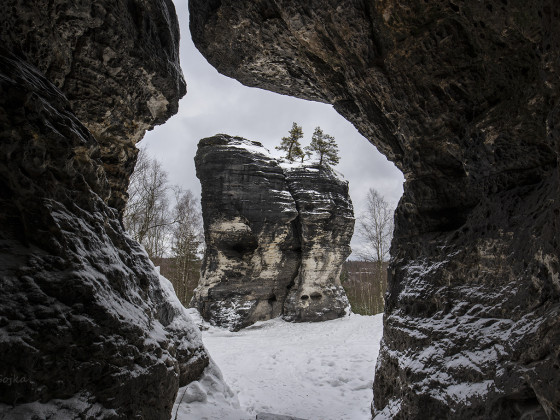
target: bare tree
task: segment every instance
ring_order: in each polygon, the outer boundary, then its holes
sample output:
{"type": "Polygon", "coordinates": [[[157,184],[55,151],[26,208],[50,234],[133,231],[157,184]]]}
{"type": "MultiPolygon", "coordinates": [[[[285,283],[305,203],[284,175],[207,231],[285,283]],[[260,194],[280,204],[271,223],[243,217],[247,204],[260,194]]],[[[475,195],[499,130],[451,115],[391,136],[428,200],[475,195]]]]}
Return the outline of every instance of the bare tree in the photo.
{"type": "Polygon", "coordinates": [[[168,175],[157,160],[150,159],[144,150],[140,149],[136,166],[130,180],[129,189],[129,199],[123,217],[123,221],[126,229],[134,238],[144,246],[150,258],[163,257],[167,249],[169,228],[173,223],[172,216],[169,209],[169,202],[170,188],[168,182],[168,175]]]}
{"type": "Polygon", "coordinates": [[[359,253],[360,257],[366,261],[375,262],[377,267],[377,280],[380,284],[378,300],[382,304],[386,287],[386,276],[383,275],[383,263],[389,259],[389,253],[393,230],[393,218],[394,210],[375,189],[370,188],[367,195],[366,212],[361,215],[357,231],[364,244],[362,249],[359,253]]]}
{"type": "Polygon", "coordinates": [[[173,260],[175,271],[173,275],[170,279],[174,285],[176,293],[180,300],[184,305],[188,305],[194,289],[198,284],[200,269],[200,257],[199,255],[203,241],[202,230],[202,221],[197,200],[189,190],[178,192],[176,205],[174,209],[174,215],[175,223],[172,228],[171,253],[173,260]]]}
{"type": "Polygon", "coordinates": [[[145,149],[140,149],[136,166],[130,180],[129,191],[129,199],[123,217],[125,228],[135,239],[143,245],[154,264],[159,265],[162,274],[173,283],[176,294],[184,305],[188,305],[193,290],[197,286],[200,268],[200,258],[199,253],[202,242],[202,224],[198,203],[189,190],[185,191],[176,186],[171,186],[168,181],[168,174],[157,160],[148,158],[145,149]]]}
{"type": "Polygon", "coordinates": [[[368,261],[382,262],[388,260],[390,246],[393,230],[393,216],[394,210],[375,189],[370,188],[367,195],[366,202],[366,211],[361,215],[358,227],[358,234],[364,242],[364,247],[359,255],[365,260],[368,261]]]}

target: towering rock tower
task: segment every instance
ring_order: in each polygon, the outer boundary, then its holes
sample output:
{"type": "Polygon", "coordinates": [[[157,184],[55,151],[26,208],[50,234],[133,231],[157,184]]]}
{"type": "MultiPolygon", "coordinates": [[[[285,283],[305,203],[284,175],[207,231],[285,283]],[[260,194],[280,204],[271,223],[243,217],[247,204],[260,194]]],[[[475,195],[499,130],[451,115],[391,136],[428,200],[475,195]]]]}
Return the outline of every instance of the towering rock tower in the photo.
{"type": "Polygon", "coordinates": [[[285,319],[292,321],[320,321],[344,316],[348,309],[348,301],[339,279],[342,264],[351,252],[349,245],[354,225],[353,210],[346,181],[341,181],[330,168],[306,166],[282,167],[261,144],[236,137],[218,135],[200,141],[195,161],[202,188],[202,209],[207,247],[199,286],[192,301],[204,318],[218,325],[239,329],[258,321],[283,315],[285,319]]]}

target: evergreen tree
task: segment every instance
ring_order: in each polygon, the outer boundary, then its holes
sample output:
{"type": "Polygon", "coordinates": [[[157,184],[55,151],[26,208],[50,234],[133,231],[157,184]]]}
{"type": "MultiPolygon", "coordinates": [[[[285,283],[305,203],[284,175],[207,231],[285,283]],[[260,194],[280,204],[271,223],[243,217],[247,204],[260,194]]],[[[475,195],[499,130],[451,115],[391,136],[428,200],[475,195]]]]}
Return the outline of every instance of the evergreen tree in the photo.
{"type": "Polygon", "coordinates": [[[315,131],[314,131],[310,145],[305,148],[309,152],[318,154],[319,160],[319,165],[328,164],[335,165],[339,163],[338,148],[333,136],[323,133],[320,127],[316,127],[315,131]]]}
{"type": "Polygon", "coordinates": [[[300,157],[303,161],[304,154],[299,141],[303,136],[302,127],[297,125],[294,121],[292,128],[289,132],[289,137],[283,137],[282,140],[281,145],[276,147],[276,149],[287,152],[286,158],[291,162],[293,162],[300,157]]]}

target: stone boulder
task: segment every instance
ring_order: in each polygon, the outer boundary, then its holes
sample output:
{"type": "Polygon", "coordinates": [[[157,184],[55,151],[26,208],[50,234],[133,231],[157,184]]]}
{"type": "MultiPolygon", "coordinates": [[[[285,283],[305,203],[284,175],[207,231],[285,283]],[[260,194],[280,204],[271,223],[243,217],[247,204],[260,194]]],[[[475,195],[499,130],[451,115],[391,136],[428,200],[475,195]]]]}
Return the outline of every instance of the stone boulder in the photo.
{"type": "Polygon", "coordinates": [[[318,321],[344,316],[349,306],[339,279],[342,264],[350,253],[349,243],[353,232],[354,219],[347,182],[341,180],[328,168],[305,167],[283,168],[260,143],[224,135],[218,135],[200,141],[195,159],[197,174],[202,186],[202,207],[206,246],[201,279],[193,298],[193,305],[198,308],[204,318],[215,324],[237,330],[260,320],[266,320],[282,315],[290,321],[318,321]]]}
{"type": "Polygon", "coordinates": [[[172,0],[63,1],[37,0],[32,2],[24,0],[5,0],[0,3],[0,37],[5,47],[39,70],[51,83],[63,92],[77,118],[96,138],[104,168],[111,190],[107,199],[110,205],[121,212],[126,204],[129,177],[133,170],[137,154],[136,143],[141,140],[146,131],[164,122],[178,111],[178,101],[186,93],[186,86],[179,63],[179,27],[172,0]]]}

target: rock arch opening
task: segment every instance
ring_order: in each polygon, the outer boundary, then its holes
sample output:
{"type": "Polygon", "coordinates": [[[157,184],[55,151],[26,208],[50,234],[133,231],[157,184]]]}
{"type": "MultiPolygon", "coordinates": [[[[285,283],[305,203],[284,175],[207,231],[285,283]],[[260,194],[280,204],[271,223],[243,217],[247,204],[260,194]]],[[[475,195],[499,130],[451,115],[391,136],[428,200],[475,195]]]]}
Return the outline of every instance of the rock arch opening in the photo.
{"type": "MultiPolygon", "coordinates": [[[[557,373],[560,321],[558,238],[560,234],[558,155],[560,149],[558,59],[560,48],[557,3],[550,1],[465,3],[449,2],[351,2],[337,9],[324,2],[207,1],[190,0],[193,39],[214,67],[245,84],[330,104],[404,172],[407,182],[398,208],[383,339],[374,387],[373,414],[380,417],[454,416],[495,418],[536,416],[559,417],[560,378],[557,373]]],[[[177,54],[178,26],[169,0],[98,2],[39,7],[14,0],[1,5],[0,116],[2,283],[0,306],[1,350],[0,412],[12,418],[30,412],[160,418],[168,418],[178,386],[198,377],[210,362],[197,334],[138,244],[125,235],[119,222],[136,142],[145,131],[173,115],[184,90],[177,54]]],[[[220,104],[227,108],[244,102],[235,97],[220,104]]],[[[203,97],[190,114],[205,113],[203,97]]],[[[166,126],[184,124],[179,116],[166,126]]]]}
{"type": "MultiPolygon", "coordinates": [[[[170,122],[148,134],[142,142],[152,155],[161,160],[170,171],[179,166],[178,160],[183,167],[181,175],[171,174],[176,182],[195,181],[188,187],[195,191],[200,188],[194,174],[194,164],[188,172],[184,170],[190,163],[199,140],[217,132],[240,134],[249,139],[262,142],[271,152],[290,127],[293,120],[303,125],[307,142],[315,126],[320,126],[337,139],[341,152],[341,164],[335,168],[342,173],[349,182],[357,213],[361,213],[368,188],[374,186],[383,192],[395,205],[401,195],[403,178],[399,170],[376,151],[356,130],[352,125],[335,113],[328,105],[303,101],[243,87],[232,81],[228,84],[208,65],[198,64],[195,59],[198,53],[184,35],[182,55],[186,59],[183,67],[189,82],[189,94],[181,101],[180,112],[170,122]],[[201,107],[208,111],[206,116],[192,110],[201,106],[195,98],[203,96],[206,104],[201,107]],[[212,85],[220,84],[219,96],[213,92],[212,85]],[[244,106],[230,105],[234,99],[238,100],[244,106]],[[210,78],[209,91],[203,95],[202,91],[208,83],[210,78]],[[223,108],[224,97],[229,108],[223,108]],[[200,131],[195,132],[190,126],[194,126],[200,131]]],[[[325,299],[322,293],[309,291],[298,298],[302,301],[308,301],[312,306],[325,299]]],[[[282,305],[275,305],[279,298],[275,293],[274,298],[267,298],[268,305],[275,310],[282,305]]],[[[364,407],[370,402],[363,400],[364,407]]],[[[211,310],[209,305],[203,306],[211,310]]]]}
{"type": "Polygon", "coordinates": [[[559,377],[550,375],[557,358],[560,298],[558,247],[559,224],[558,183],[558,108],[560,89],[556,76],[559,54],[546,46],[559,45],[558,6],[548,3],[516,5],[500,2],[480,4],[410,2],[389,4],[372,2],[346,4],[344,10],[319,3],[309,6],[285,0],[265,8],[264,2],[224,2],[203,8],[200,0],[190,0],[192,37],[210,63],[223,73],[246,84],[285,94],[331,103],[407,175],[404,193],[396,212],[396,226],[385,319],[385,332],[375,379],[373,414],[383,417],[416,417],[425,412],[435,417],[476,416],[496,418],[534,413],[532,403],[524,413],[503,405],[504,398],[516,400],[516,383],[533,390],[539,401],[539,416],[558,417],[559,377]]]}

